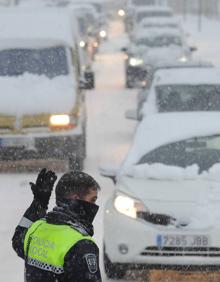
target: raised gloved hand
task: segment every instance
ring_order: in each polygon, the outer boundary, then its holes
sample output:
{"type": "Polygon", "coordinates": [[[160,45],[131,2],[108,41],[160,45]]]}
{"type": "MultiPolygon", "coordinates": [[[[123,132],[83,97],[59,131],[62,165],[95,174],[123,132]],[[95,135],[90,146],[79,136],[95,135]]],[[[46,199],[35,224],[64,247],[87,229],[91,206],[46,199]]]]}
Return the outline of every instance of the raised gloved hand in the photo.
{"type": "Polygon", "coordinates": [[[43,168],[39,173],[35,184],[31,182],[30,183],[31,189],[33,193],[35,201],[36,200],[38,200],[43,208],[47,209],[49,201],[53,188],[53,186],[57,178],[56,174],[52,171],[47,171],[46,168],[43,168]]]}

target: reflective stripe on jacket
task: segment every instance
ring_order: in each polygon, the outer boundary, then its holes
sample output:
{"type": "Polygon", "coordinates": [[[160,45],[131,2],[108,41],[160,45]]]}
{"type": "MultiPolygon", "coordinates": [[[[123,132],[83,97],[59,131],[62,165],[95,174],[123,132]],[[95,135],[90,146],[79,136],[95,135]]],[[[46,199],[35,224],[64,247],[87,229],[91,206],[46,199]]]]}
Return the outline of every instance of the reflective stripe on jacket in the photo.
{"type": "Polygon", "coordinates": [[[61,274],[65,271],[63,269],[65,256],[68,252],[78,241],[83,240],[90,240],[94,242],[91,236],[85,236],[76,230],[67,225],[60,225],[50,224],[43,220],[38,220],[29,228],[26,234],[24,244],[24,251],[26,258],[26,263],[46,271],[51,271],[57,274],[61,274]]]}

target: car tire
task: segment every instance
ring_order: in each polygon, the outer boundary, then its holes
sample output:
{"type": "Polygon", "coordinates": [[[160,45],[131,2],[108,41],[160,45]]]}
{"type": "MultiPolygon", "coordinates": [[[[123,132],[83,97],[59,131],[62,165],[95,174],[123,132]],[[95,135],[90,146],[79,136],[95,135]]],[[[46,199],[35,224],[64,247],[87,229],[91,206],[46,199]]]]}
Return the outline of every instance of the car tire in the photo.
{"type": "Polygon", "coordinates": [[[126,274],[126,270],[123,266],[122,264],[112,263],[111,262],[106,252],[105,251],[105,246],[104,249],[104,267],[107,278],[112,279],[123,279],[126,274]]]}
{"type": "Polygon", "coordinates": [[[131,88],[129,89],[133,88],[133,84],[128,80],[126,80],[126,88],[131,88]]]}

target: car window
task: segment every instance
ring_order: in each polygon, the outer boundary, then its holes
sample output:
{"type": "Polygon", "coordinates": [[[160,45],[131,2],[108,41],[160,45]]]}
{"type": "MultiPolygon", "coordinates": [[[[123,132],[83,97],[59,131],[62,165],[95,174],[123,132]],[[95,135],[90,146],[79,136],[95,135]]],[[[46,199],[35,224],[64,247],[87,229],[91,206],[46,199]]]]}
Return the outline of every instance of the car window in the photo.
{"type": "Polygon", "coordinates": [[[149,37],[141,38],[137,40],[136,39],[136,44],[139,45],[144,45],[150,47],[164,47],[174,45],[181,46],[182,44],[181,38],[177,36],[167,36],[163,35],[165,36],[159,36],[151,38],[149,37]]]}
{"type": "Polygon", "coordinates": [[[188,139],[183,141],[177,142],[160,147],[149,153],[143,156],[137,164],[143,164],[147,163],[148,164],[161,163],[166,165],[183,167],[184,168],[192,165],[197,164],[201,172],[206,171],[215,164],[220,162],[220,136],[208,136],[210,137],[188,139]]]}
{"type": "Polygon", "coordinates": [[[66,51],[65,47],[52,47],[54,48],[32,49],[12,49],[4,50],[0,51],[0,76],[16,76],[21,75],[27,72],[32,74],[45,75],[50,78],[52,78],[61,75],[67,75],[69,71],[68,72],[68,67],[66,51]]]}
{"type": "Polygon", "coordinates": [[[168,11],[159,11],[153,10],[155,11],[151,10],[153,11],[144,11],[137,14],[136,21],[139,22],[143,19],[147,17],[170,17],[172,14],[168,11]]]}
{"type": "Polygon", "coordinates": [[[178,25],[177,24],[167,23],[160,22],[156,23],[157,22],[153,23],[146,23],[142,25],[140,25],[144,28],[159,28],[157,27],[162,28],[178,28],[178,25]]]}
{"type": "Polygon", "coordinates": [[[146,4],[146,1],[147,0],[133,0],[132,3],[136,6],[145,6],[147,4],[148,5],[154,5],[155,4],[155,0],[148,0],[146,4]]]}
{"type": "Polygon", "coordinates": [[[160,112],[188,111],[220,111],[220,85],[175,85],[173,86],[169,85],[166,86],[160,86],[156,87],[156,95],[158,110],[160,112]]]}

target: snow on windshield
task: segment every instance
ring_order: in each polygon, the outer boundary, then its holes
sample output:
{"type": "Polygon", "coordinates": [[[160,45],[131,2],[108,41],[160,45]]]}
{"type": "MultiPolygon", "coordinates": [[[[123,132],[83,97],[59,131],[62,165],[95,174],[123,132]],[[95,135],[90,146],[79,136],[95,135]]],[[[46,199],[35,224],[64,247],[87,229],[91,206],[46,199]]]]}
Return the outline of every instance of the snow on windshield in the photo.
{"type": "Polygon", "coordinates": [[[156,164],[142,164],[130,167],[124,173],[124,174],[135,178],[152,179],[173,180],[193,179],[198,178],[198,171],[199,169],[197,165],[194,165],[184,168],[179,167],[175,166],[170,166],[158,163],[159,164],[155,163],[156,164]]]}
{"type": "Polygon", "coordinates": [[[14,49],[0,50],[0,76],[16,76],[24,74],[25,72],[34,74],[39,75],[45,75],[50,78],[52,78],[61,75],[67,75],[69,72],[67,60],[66,51],[64,47],[52,47],[54,48],[32,49],[14,49]]]}
{"type": "Polygon", "coordinates": [[[138,175],[143,177],[152,178],[163,178],[167,179],[186,178],[186,179],[191,177],[195,178],[198,174],[202,174],[204,172],[209,172],[210,169],[217,164],[219,169],[220,165],[220,136],[212,136],[208,137],[198,137],[177,142],[162,146],[148,153],[141,157],[135,166],[133,166],[133,176],[137,177],[138,175]]]}
{"type": "Polygon", "coordinates": [[[156,92],[156,101],[158,108],[158,112],[164,112],[187,111],[220,111],[220,85],[166,85],[164,86],[157,86],[155,90],[156,92]]]}

